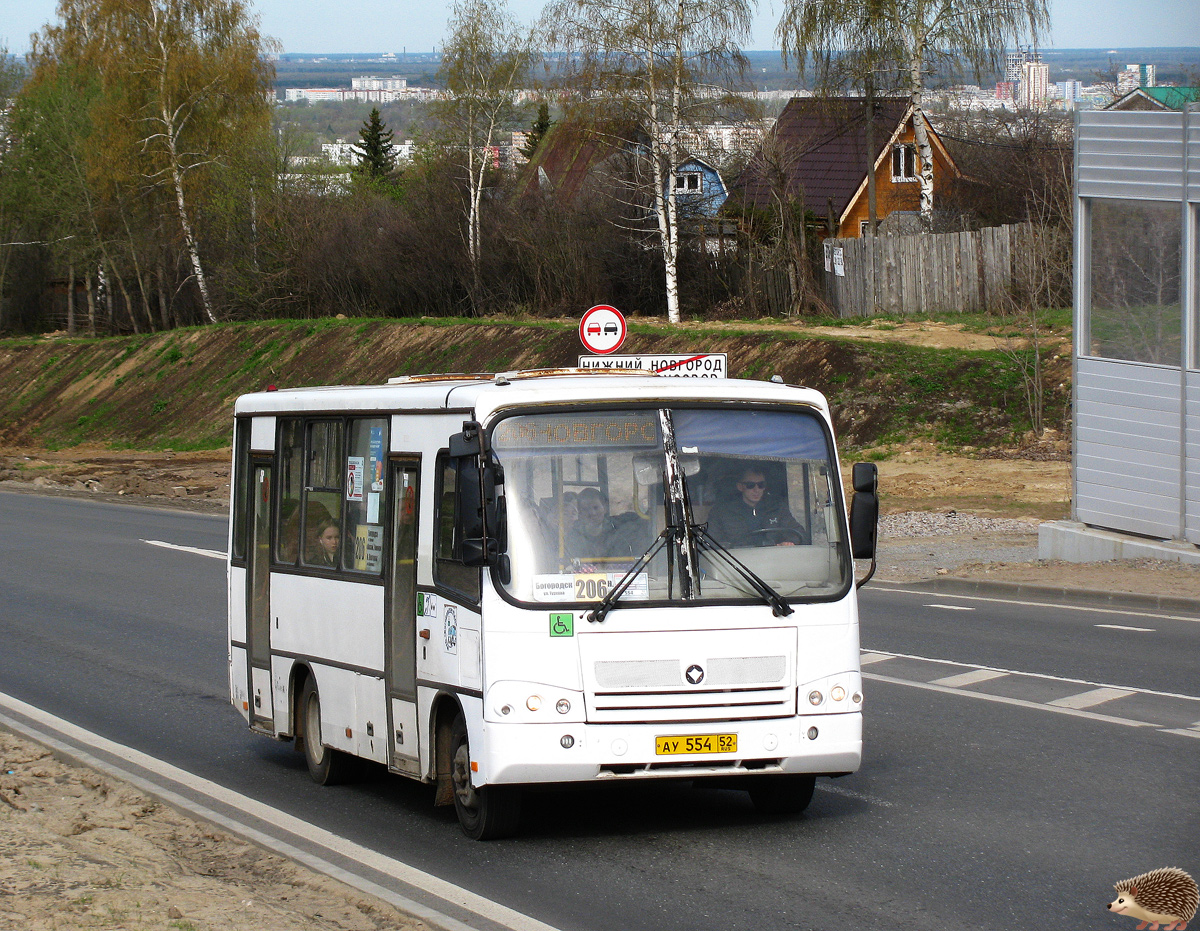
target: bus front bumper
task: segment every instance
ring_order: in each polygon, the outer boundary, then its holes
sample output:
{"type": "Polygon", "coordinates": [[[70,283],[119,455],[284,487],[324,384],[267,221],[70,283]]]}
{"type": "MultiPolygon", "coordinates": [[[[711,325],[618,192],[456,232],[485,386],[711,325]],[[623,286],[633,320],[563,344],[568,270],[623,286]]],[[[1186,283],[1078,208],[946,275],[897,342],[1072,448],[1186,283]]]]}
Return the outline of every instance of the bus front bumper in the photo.
{"type": "Polygon", "coordinates": [[[845,774],[859,769],[862,752],[862,712],[850,712],[755,721],[624,725],[484,723],[486,752],[478,758],[477,784],[529,784],[657,778],[693,778],[784,773],[845,774]],[[725,737],[736,736],[736,752],[660,752],[664,743],[678,751],[707,743],[694,738],[725,737]]]}

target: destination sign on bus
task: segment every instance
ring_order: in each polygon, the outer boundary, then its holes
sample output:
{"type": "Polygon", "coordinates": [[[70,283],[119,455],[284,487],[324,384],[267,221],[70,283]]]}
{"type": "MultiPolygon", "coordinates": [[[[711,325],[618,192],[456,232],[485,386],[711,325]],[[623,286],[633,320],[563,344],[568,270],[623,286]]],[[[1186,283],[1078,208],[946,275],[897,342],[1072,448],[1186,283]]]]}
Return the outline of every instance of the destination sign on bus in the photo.
{"type": "Polygon", "coordinates": [[[514,417],[506,419],[497,425],[492,437],[493,446],[500,449],[556,448],[618,446],[626,447],[659,446],[657,417],[651,412],[630,411],[625,413],[540,415],[533,417],[514,417]]]}

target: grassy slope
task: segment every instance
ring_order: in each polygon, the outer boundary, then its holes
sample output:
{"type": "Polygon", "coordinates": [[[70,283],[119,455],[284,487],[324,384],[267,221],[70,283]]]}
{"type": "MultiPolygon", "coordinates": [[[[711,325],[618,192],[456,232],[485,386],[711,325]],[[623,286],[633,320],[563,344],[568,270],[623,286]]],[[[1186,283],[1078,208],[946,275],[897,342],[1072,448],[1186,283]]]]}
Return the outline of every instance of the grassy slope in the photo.
{"type": "MultiPolygon", "coordinates": [[[[59,447],[88,442],[131,448],[206,449],[228,445],[232,404],[237,395],[266,387],[378,383],[396,375],[456,371],[494,371],[575,364],[580,348],[574,324],[559,322],[325,320],[232,324],[153,335],[98,339],[10,339],[0,341],[0,376],[9,388],[0,398],[0,444],[59,447]]],[[[838,338],[801,338],[784,326],[769,330],[741,328],[735,323],[718,330],[672,330],[634,323],[622,352],[726,352],[733,377],[768,378],[778,373],[786,382],[818,388],[830,397],[843,443],[865,447],[926,434],[953,446],[1002,444],[1027,428],[1021,378],[1012,360],[999,352],[936,349],[838,338]]],[[[1065,388],[1059,388],[1047,408],[1051,426],[1060,427],[1067,410],[1065,388]]]]}

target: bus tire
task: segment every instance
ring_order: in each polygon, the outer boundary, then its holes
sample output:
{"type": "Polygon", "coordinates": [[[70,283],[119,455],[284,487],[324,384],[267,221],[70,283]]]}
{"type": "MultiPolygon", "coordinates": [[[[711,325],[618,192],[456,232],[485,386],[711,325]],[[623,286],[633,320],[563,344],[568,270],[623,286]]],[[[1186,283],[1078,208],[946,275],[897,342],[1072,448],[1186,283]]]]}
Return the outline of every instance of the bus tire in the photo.
{"type": "Polygon", "coordinates": [[[310,776],[319,785],[334,785],[347,781],[351,774],[353,759],[342,752],[323,745],[321,730],[321,710],[319,692],[314,678],[310,676],[305,682],[300,699],[301,732],[305,759],[310,776]]]}
{"type": "Polygon", "coordinates": [[[470,752],[465,720],[461,713],[456,716],[451,728],[450,747],[451,776],[454,792],[454,804],[461,828],[468,837],[474,840],[488,840],[511,836],[519,827],[521,799],[518,788],[510,786],[491,786],[475,788],[471,777],[470,752]]]}
{"type": "Polygon", "coordinates": [[[811,801],[815,786],[815,776],[807,774],[753,776],[746,788],[758,813],[774,815],[796,814],[804,811],[811,801]]]}

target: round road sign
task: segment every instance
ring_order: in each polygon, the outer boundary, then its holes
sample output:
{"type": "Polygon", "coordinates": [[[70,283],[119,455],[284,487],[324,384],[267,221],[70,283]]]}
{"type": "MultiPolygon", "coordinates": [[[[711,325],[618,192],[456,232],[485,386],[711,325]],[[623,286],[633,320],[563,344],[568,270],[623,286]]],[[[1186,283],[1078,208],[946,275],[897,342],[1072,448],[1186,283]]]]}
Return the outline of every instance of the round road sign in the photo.
{"type": "Polygon", "coordinates": [[[616,351],[622,344],[627,334],[627,325],[624,317],[616,308],[606,305],[598,305],[591,308],[583,315],[579,327],[579,336],[585,348],[590,352],[597,354],[606,354],[616,351]]]}

